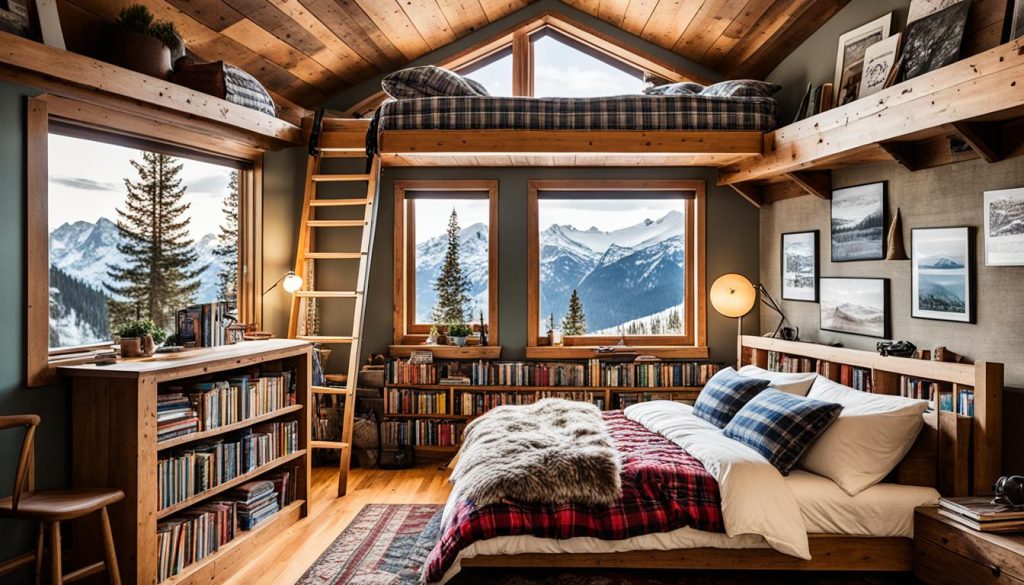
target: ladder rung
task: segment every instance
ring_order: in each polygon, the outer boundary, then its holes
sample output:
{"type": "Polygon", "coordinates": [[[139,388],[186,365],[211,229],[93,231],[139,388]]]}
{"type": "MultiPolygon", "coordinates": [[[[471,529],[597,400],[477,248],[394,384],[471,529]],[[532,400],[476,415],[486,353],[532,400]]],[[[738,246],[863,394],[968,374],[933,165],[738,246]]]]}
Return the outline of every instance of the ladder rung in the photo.
{"type": "Polygon", "coordinates": [[[316,386],[311,387],[312,392],[317,394],[336,395],[349,395],[350,393],[347,388],[334,387],[316,386]]]}
{"type": "Polygon", "coordinates": [[[333,441],[311,440],[310,444],[312,448],[341,450],[349,447],[348,443],[341,442],[337,441],[333,441]]]}
{"type": "Polygon", "coordinates": [[[370,174],[318,174],[311,177],[314,182],[364,182],[370,180],[370,174]]]}
{"type": "Polygon", "coordinates": [[[338,291],[308,290],[306,291],[298,291],[294,293],[297,297],[316,298],[354,298],[362,294],[360,291],[338,291]]]}
{"type": "Polygon", "coordinates": [[[360,252],[308,252],[304,255],[308,259],[334,259],[338,260],[345,259],[360,259],[365,255],[360,252]]]}
{"type": "Polygon", "coordinates": [[[307,220],[307,227],[364,227],[367,223],[362,220],[307,220]]]}
{"type": "Polygon", "coordinates": [[[306,336],[300,335],[296,337],[298,339],[315,343],[338,344],[350,344],[357,338],[349,336],[306,336]]]}
{"type": "Polygon", "coordinates": [[[359,148],[320,148],[321,158],[366,158],[366,151],[364,146],[359,148]]]}
{"type": "Polygon", "coordinates": [[[365,206],[369,200],[362,198],[360,199],[314,199],[310,201],[310,205],[314,207],[354,206],[365,206]]]}

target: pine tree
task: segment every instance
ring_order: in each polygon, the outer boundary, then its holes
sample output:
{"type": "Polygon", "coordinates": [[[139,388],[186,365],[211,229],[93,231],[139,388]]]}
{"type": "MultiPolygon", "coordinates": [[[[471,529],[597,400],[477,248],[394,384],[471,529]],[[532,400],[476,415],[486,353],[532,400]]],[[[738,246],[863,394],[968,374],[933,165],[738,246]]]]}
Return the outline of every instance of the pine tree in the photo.
{"type": "Polygon", "coordinates": [[[584,310],[576,289],[574,289],[570,298],[568,311],[563,320],[561,326],[563,335],[582,335],[586,334],[586,320],[584,310]]]}
{"type": "Polygon", "coordinates": [[[462,324],[467,322],[467,306],[470,301],[469,291],[471,286],[468,276],[463,272],[460,262],[460,228],[458,222],[457,212],[453,209],[449,219],[447,231],[447,247],[440,274],[434,282],[433,286],[436,293],[436,303],[433,309],[433,318],[435,323],[448,324],[457,323],[462,324]]]}
{"type": "Polygon", "coordinates": [[[112,329],[130,319],[151,319],[166,330],[173,329],[175,312],[193,302],[200,285],[199,276],[207,266],[195,266],[197,259],[189,229],[190,218],[185,215],[190,205],[183,200],[186,189],[178,176],[183,166],[171,156],[142,151],[142,159],[130,161],[139,176],[137,181],[125,178],[126,195],[123,207],[117,208],[118,219],[117,223],[121,241],[117,248],[126,258],[125,265],[109,267],[108,274],[111,282],[104,285],[116,298],[108,302],[112,329]]]}
{"type": "Polygon", "coordinates": [[[682,322],[679,310],[674,308],[669,315],[667,323],[668,332],[676,334],[682,333],[682,322]]]}
{"type": "Polygon", "coordinates": [[[220,227],[220,233],[218,237],[218,245],[213,252],[222,259],[223,268],[218,274],[218,300],[235,303],[237,299],[237,285],[239,258],[238,239],[239,235],[238,226],[239,195],[238,190],[238,171],[232,173],[228,187],[228,191],[222,206],[225,221],[220,227]]]}

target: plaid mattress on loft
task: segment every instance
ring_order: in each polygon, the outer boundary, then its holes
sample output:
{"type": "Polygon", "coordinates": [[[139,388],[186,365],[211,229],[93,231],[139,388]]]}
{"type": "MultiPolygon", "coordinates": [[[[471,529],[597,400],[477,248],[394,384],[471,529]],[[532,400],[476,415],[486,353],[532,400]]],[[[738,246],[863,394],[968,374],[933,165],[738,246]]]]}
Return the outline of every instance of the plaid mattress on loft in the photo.
{"type": "Polygon", "coordinates": [[[546,505],[510,501],[478,507],[470,501],[458,502],[448,524],[441,527],[441,534],[424,567],[425,583],[438,583],[452,566],[461,551],[475,542],[502,536],[526,535],[540,538],[559,539],[590,537],[606,540],[621,540],[645,534],[667,532],[688,526],[697,530],[721,533],[725,531],[718,484],[700,462],[670,440],[625,417],[621,410],[602,413],[622,461],[622,499],[614,505],[605,507],[578,504],[546,505]]]}

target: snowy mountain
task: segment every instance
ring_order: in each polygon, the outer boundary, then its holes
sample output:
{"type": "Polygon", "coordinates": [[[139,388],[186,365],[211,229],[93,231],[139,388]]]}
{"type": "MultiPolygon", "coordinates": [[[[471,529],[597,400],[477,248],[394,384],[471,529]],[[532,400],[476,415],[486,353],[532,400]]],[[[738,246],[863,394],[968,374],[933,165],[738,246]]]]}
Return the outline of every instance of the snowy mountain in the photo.
{"type": "MultiPolygon", "coordinates": [[[[480,311],[486,309],[488,294],[488,227],[482,223],[476,223],[460,230],[460,263],[471,284],[470,292],[472,317],[476,320],[480,311]]],[[[443,234],[417,244],[416,249],[416,318],[419,323],[432,323],[431,312],[435,303],[436,295],[432,285],[434,278],[440,273],[447,247],[447,235],[443,234]]]]}
{"type": "Polygon", "coordinates": [[[961,269],[965,266],[963,261],[959,259],[955,259],[940,255],[935,255],[921,260],[919,266],[923,269],[938,269],[942,270],[953,269],[961,269]]]}

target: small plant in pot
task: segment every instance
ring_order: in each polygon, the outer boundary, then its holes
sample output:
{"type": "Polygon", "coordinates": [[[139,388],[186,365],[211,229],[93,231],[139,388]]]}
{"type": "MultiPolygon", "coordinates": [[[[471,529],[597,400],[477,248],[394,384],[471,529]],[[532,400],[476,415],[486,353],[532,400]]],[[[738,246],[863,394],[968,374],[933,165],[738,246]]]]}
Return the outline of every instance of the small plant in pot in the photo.
{"type": "Polygon", "coordinates": [[[116,332],[118,337],[121,350],[121,357],[133,357],[152,356],[155,350],[155,345],[162,342],[166,337],[166,332],[150,319],[129,321],[118,328],[116,332]]]}
{"type": "Polygon", "coordinates": [[[467,337],[472,334],[472,329],[469,325],[461,323],[452,323],[447,326],[447,336],[454,346],[455,345],[461,347],[465,346],[467,337]]]}
{"type": "Polygon", "coordinates": [[[158,78],[165,79],[171,74],[173,60],[184,55],[184,45],[173,24],[168,21],[155,21],[152,13],[145,5],[134,4],[122,9],[108,38],[107,49],[108,61],[117,65],[158,78]]]}

